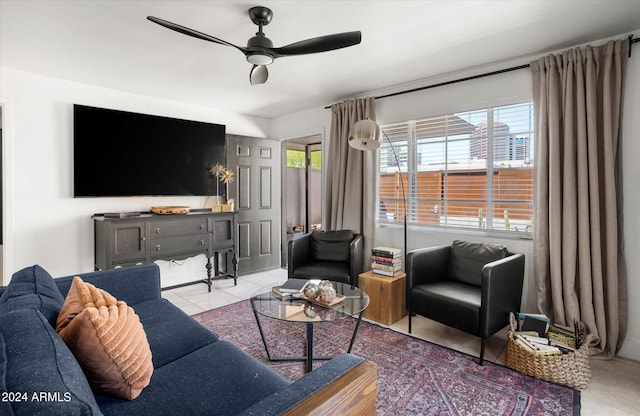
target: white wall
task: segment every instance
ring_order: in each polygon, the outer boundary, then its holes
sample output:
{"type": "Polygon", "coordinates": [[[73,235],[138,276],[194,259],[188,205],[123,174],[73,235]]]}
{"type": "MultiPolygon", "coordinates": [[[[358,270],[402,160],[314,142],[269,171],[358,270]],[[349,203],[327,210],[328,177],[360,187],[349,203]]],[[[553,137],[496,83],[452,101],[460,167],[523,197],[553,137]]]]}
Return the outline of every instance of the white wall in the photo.
{"type": "Polygon", "coordinates": [[[623,204],[622,211],[624,218],[624,225],[623,246],[627,271],[628,325],[628,331],[619,355],[640,361],[640,304],[640,241],[640,165],[638,161],[640,154],[640,43],[635,43],[633,49],[633,55],[628,61],[624,94],[621,149],[622,153],[623,204]]]}
{"type": "MultiPolygon", "coordinates": [[[[640,164],[636,162],[640,151],[640,128],[640,89],[640,55],[629,60],[625,93],[622,137],[624,190],[624,238],[628,280],[629,316],[627,336],[619,355],[640,361],[640,320],[634,318],[640,316],[640,303],[633,301],[640,297],[640,218],[637,214],[640,203],[640,189],[637,184],[640,177],[640,164]]],[[[530,71],[526,69],[485,78],[382,99],[376,101],[376,119],[381,124],[414,118],[445,114],[449,112],[532,100],[530,71]]],[[[481,233],[476,233],[470,236],[458,233],[426,231],[417,227],[410,227],[408,235],[408,250],[449,243],[456,238],[471,238],[481,241],[505,243],[511,251],[524,253],[526,257],[523,311],[537,311],[533,265],[533,244],[531,240],[513,239],[509,240],[492,238],[481,233]]],[[[331,110],[321,108],[301,112],[273,120],[271,137],[283,138],[308,126],[322,126],[328,132],[330,128],[331,110]]],[[[376,245],[403,246],[402,227],[376,227],[376,245]]],[[[521,61],[501,64],[502,68],[523,64],[521,61]]],[[[463,77],[470,74],[450,74],[451,79],[463,77]]],[[[425,84],[432,84],[448,80],[439,78],[425,84]]],[[[386,93],[377,91],[367,95],[377,96],[386,93]]],[[[478,72],[490,71],[496,68],[487,68],[478,72]]],[[[398,90],[416,87],[409,85],[398,90]]]]}
{"type": "MultiPolygon", "coordinates": [[[[149,210],[152,205],[185,205],[193,207],[203,207],[206,197],[158,197],[90,198],[74,199],[72,195],[72,164],[73,156],[72,111],[74,103],[179,118],[223,124],[227,125],[227,133],[260,137],[266,137],[270,121],[218,110],[125,93],[2,68],[0,75],[0,103],[3,109],[5,162],[4,176],[6,240],[4,244],[4,284],[7,284],[14,271],[38,263],[54,276],[93,271],[93,223],[90,215],[100,212],[149,210]]],[[[177,274],[193,274],[194,266],[179,271],[173,268],[177,274]]],[[[95,143],[97,151],[109,143],[95,143]]],[[[203,267],[197,271],[204,273],[203,267]]]]}

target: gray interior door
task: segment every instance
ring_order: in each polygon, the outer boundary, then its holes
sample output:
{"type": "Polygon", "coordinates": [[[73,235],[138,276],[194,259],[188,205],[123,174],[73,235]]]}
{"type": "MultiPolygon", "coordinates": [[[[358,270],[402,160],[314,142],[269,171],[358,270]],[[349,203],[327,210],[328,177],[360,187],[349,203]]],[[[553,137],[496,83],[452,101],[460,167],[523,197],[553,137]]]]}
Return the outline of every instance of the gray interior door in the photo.
{"type": "Polygon", "coordinates": [[[239,269],[239,273],[243,274],[280,267],[280,247],[281,221],[280,208],[281,200],[280,141],[236,135],[227,135],[227,165],[233,168],[236,175],[236,185],[230,192],[238,212],[237,230],[239,269]]]}

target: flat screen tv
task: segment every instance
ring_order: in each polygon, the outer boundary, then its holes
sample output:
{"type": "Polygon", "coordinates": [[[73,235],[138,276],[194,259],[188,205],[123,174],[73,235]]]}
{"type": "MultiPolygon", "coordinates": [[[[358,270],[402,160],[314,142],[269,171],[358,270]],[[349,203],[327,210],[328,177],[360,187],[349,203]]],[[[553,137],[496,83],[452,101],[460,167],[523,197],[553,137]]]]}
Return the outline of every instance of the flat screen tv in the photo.
{"type": "MultiPolygon", "coordinates": [[[[168,196],[205,196],[216,195],[216,183],[209,171],[209,167],[218,163],[226,166],[225,125],[215,124],[93,107],[75,104],[74,109],[74,185],[74,197],[168,196]]],[[[220,185],[220,195],[224,194],[224,186],[220,185]]]]}

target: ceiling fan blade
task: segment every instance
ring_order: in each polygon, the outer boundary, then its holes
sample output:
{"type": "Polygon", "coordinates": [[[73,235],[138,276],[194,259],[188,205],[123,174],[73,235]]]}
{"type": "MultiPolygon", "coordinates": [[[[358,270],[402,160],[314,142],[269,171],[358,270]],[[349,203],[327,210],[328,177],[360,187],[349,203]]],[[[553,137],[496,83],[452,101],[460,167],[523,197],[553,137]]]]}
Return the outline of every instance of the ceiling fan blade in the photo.
{"type": "Polygon", "coordinates": [[[268,78],[268,70],[266,65],[253,65],[250,74],[250,81],[251,85],[262,84],[266,82],[268,78]]]}
{"type": "Polygon", "coordinates": [[[244,48],[235,45],[225,41],[206,34],[186,27],[180,25],[172,22],[152,16],[148,16],[147,19],[162,26],[180,33],[200,39],[208,41],[235,48],[239,50],[244,54],[247,55],[248,51],[244,48]]]}
{"type": "Polygon", "coordinates": [[[270,48],[275,57],[289,56],[296,55],[309,54],[329,51],[343,48],[359,44],[361,41],[361,31],[353,31],[323,36],[309,39],[297,42],[278,48],[270,48]]]}

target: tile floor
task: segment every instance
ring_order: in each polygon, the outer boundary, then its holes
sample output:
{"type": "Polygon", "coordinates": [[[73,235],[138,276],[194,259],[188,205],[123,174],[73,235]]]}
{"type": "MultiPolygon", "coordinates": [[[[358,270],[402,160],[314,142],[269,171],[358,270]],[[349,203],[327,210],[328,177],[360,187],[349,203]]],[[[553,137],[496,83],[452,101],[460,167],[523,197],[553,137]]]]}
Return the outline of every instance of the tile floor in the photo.
{"type": "MultiPolygon", "coordinates": [[[[640,415],[640,362],[622,358],[603,360],[591,358],[592,378],[588,388],[581,392],[582,415],[589,416],[640,415]]],[[[240,276],[236,287],[231,279],[213,281],[212,293],[207,292],[206,284],[199,284],[163,291],[161,295],[191,315],[249,298],[258,289],[280,284],[288,277],[285,269],[275,269],[259,273],[240,276]]],[[[414,317],[412,321],[412,335],[456,350],[475,355],[479,353],[480,339],[421,317],[414,317]]],[[[506,328],[488,340],[485,355],[487,360],[504,365],[507,332],[506,328]]],[[[390,328],[406,334],[408,320],[406,316],[390,328]]]]}

